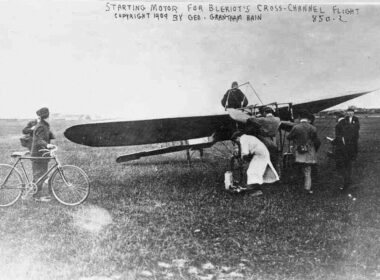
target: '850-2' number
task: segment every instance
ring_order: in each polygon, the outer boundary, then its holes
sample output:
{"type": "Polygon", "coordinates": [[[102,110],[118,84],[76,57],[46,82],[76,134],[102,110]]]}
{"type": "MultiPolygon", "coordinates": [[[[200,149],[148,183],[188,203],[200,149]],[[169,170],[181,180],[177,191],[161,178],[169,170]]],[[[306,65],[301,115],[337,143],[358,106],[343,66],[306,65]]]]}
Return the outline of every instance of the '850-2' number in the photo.
{"type": "MultiPolygon", "coordinates": [[[[315,22],[328,22],[335,21],[335,17],[328,16],[322,15],[312,15],[312,21],[315,22]]],[[[342,22],[348,22],[344,20],[343,19],[341,15],[340,16],[339,14],[338,20],[342,22]]]]}

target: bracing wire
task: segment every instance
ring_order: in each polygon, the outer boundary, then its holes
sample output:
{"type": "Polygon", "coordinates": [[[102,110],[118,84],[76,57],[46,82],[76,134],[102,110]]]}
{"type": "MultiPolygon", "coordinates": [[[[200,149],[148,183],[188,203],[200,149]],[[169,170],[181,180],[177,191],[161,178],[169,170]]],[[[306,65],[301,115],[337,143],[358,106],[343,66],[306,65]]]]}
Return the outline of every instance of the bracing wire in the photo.
{"type": "Polygon", "coordinates": [[[251,88],[255,94],[257,98],[258,98],[262,105],[264,105],[264,104],[259,95],[251,84],[250,82],[245,83],[248,84],[251,88]]]}

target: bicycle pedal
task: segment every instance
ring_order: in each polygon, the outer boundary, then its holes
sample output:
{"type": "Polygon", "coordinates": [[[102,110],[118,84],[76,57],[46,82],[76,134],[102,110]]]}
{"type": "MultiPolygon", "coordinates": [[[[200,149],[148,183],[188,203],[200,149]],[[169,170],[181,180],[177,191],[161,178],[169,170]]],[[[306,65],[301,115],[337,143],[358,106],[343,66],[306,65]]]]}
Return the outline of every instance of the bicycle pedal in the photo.
{"type": "Polygon", "coordinates": [[[24,193],[21,195],[21,199],[23,200],[27,200],[31,199],[32,195],[31,193],[24,193]]]}

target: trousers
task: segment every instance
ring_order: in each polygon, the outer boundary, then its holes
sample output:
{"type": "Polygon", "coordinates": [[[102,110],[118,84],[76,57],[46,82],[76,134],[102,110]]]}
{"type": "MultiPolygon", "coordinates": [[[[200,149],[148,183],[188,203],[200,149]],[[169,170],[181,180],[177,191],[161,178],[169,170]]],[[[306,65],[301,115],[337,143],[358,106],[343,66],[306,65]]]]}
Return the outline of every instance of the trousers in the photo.
{"type": "Polygon", "coordinates": [[[303,172],[304,176],[304,189],[307,190],[311,190],[311,165],[304,164],[302,167],[303,172]]]}
{"type": "Polygon", "coordinates": [[[343,178],[343,187],[345,190],[349,188],[349,186],[351,183],[352,165],[352,161],[349,159],[345,161],[340,163],[341,164],[337,165],[337,170],[343,178]]]}
{"type": "MultiPolygon", "coordinates": [[[[33,182],[35,183],[37,182],[39,178],[40,178],[47,172],[48,168],[48,161],[50,160],[38,159],[33,159],[32,162],[33,182]]],[[[44,182],[44,180],[41,180],[37,185],[37,193],[34,195],[38,195],[40,194],[42,190],[42,186],[44,182]]],[[[49,191],[50,193],[50,188],[49,191]]]]}

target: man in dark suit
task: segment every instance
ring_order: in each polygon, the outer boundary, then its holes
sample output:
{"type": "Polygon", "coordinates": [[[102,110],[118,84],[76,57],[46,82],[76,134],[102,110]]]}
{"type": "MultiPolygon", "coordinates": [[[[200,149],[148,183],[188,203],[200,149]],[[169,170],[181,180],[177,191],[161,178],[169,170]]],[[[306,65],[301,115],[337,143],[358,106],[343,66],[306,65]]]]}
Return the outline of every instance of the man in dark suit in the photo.
{"type": "Polygon", "coordinates": [[[226,109],[228,108],[232,108],[234,109],[239,108],[246,107],[248,103],[248,101],[246,97],[242,91],[238,88],[238,84],[235,80],[232,84],[231,89],[228,90],[225,94],[221,102],[223,107],[226,109]]]}
{"type": "Polygon", "coordinates": [[[333,140],[333,144],[335,147],[335,157],[337,170],[343,178],[343,187],[340,189],[345,192],[347,191],[351,182],[352,165],[352,161],[356,156],[356,149],[354,148],[353,133],[347,118],[344,117],[343,113],[338,112],[334,115],[336,115],[337,124],[335,128],[335,139],[333,140]]]}
{"type": "Polygon", "coordinates": [[[347,111],[347,116],[345,117],[347,128],[346,135],[347,139],[347,144],[351,150],[352,160],[355,160],[357,156],[358,150],[358,146],[359,134],[360,126],[359,119],[355,116],[354,115],[354,109],[350,107],[347,111]]]}
{"type": "MultiPolygon", "coordinates": [[[[50,126],[47,121],[49,117],[49,109],[45,107],[40,109],[36,113],[39,120],[34,129],[33,134],[33,140],[31,150],[31,157],[38,157],[32,160],[33,181],[35,182],[47,172],[48,168],[48,159],[42,159],[43,152],[39,150],[43,149],[52,148],[50,143],[51,137],[50,126]]],[[[42,186],[43,182],[40,182],[37,186],[37,193],[33,195],[35,200],[46,201],[50,200],[50,197],[41,197],[42,190],[42,186]]]]}

